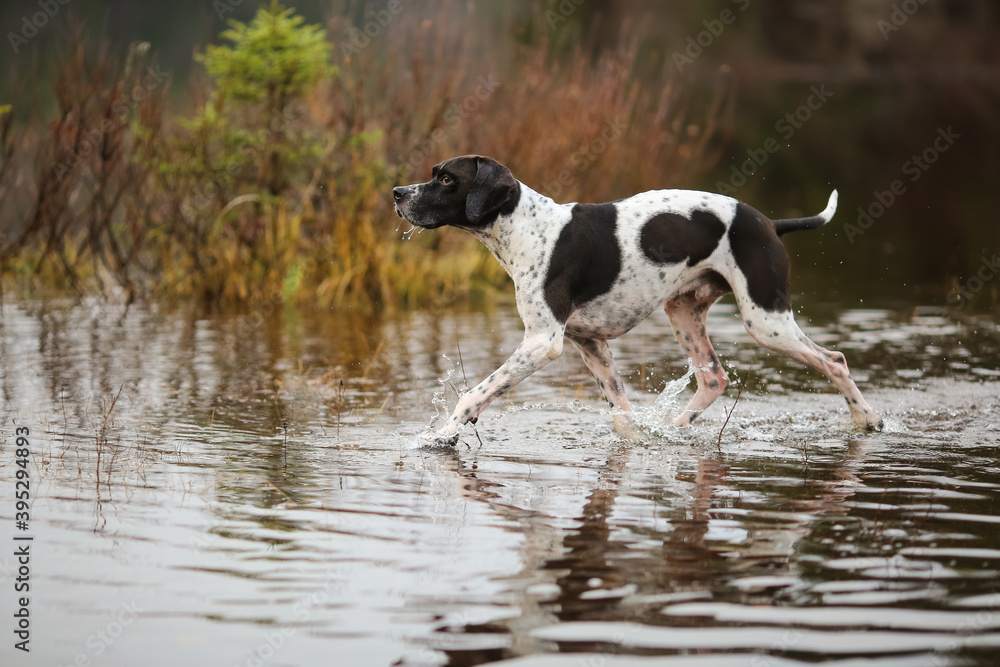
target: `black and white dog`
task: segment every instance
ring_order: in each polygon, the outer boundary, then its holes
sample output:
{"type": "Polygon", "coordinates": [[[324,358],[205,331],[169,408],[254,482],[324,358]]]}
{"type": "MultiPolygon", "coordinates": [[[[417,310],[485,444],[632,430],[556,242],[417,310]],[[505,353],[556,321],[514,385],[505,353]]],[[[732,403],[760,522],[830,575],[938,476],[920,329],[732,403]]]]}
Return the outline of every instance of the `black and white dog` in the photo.
{"type": "Polygon", "coordinates": [[[746,204],[729,197],[697,191],[667,190],[645,192],[611,204],[559,204],[516,181],[510,170],[489,157],[471,155],[453,158],[434,166],[430,182],[393,188],[396,214],[418,227],[432,229],[448,225],[463,229],[483,242],[515,282],[517,308],[526,329],[522,343],[501,367],[463,396],[435,441],[455,444],[461,426],[475,421],[492,400],[561,355],[565,337],[576,345],[615,412],[615,429],[628,438],[638,438],[625,391],[607,341],[627,333],[659,307],[664,307],[678,342],[694,362],[698,391],[674,424],[685,427],[725,391],[729,380],[706,334],[706,311],[720,296],[733,291],[747,331],[759,344],[820,370],[845,396],[854,425],[867,431],[882,430],[883,423],[851,380],[843,353],[827,351],[807,338],[794,321],[789,290],[789,257],[778,236],[791,231],[817,228],[832,219],[838,199],[834,190],[825,211],[814,217],[772,221],[746,204]]]}

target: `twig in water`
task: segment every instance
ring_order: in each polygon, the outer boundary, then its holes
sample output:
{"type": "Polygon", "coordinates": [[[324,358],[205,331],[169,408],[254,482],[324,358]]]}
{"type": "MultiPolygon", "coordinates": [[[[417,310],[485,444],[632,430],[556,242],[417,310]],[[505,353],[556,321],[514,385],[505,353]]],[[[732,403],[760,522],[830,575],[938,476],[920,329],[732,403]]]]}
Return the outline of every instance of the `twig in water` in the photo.
{"type": "Polygon", "coordinates": [[[101,458],[103,448],[106,443],[106,431],[111,414],[123,389],[123,385],[121,385],[118,392],[112,400],[109,407],[105,411],[101,428],[97,441],[98,450],[97,453],[97,466],[96,470],[97,482],[97,488],[99,494],[100,484],[101,458]]]}
{"type": "Polygon", "coordinates": [[[383,348],[385,343],[385,338],[379,342],[379,343],[376,349],[368,363],[365,368],[362,375],[362,379],[367,379],[369,374],[376,362],[383,348]]]}
{"type": "Polygon", "coordinates": [[[464,367],[460,345],[460,340],[457,328],[457,324],[455,324],[455,331],[456,343],[459,357],[460,365],[463,375],[464,390],[468,391],[468,383],[467,378],[464,367]]]}
{"type": "MultiPolygon", "coordinates": [[[[460,365],[463,375],[464,390],[468,392],[468,382],[464,367],[460,345],[460,341],[457,328],[457,324],[455,324],[455,331],[456,343],[459,357],[460,365]]],[[[472,421],[473,430],[482,448],[483,442],[478,432],[478,429],[475,421],[472,421]]]]}
{"type": "Polygon", "coordinates": [[[280,386],[275,390],[274,397],[274,401],[277,418],[279,422],[283,421],[283,418],[279,401],[280,386]]]}
{"type": "Polygon", "coordinates": [[[282,426],[284,433],[282,448],[283,452],[284,460],[284,468],[287,473],[287,440],[288,422],[283,420],[282,426]]]}
{"type": "Polygon", "coordinates": [[[373,424],[376,423],[379,417],[383,411],[388,401],[392,396],[391,391],[386,397],[380,407],[377,413],[373,419],[373,424]]]}
{"type": "Polygon", "coordinates": [[[337,415],[337,437],[339,441],[340,435],[341,413],[344,384],[342,378],[339,382],[338,394],[337,415]]]}
{"type": "Polygon", "coordinates": [[[749,368],[742,376],[738,375],[739,383],[738,391],[733,405],[727,412],[726,418],[720,431],[717,443],[717,447],[721,452],[721,443],[723,434],[732,414],[735,410],[740,398],[746,382],[746,378],[749,373],[749,368]]]}

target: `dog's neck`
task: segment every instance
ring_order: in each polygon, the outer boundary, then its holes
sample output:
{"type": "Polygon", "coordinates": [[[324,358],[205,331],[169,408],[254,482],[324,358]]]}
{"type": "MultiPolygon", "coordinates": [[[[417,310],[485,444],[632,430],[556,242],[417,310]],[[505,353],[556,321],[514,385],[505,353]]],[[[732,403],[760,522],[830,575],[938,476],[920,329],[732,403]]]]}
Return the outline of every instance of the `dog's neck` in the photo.
{"type": "Polygon", "coordinates": [[[531,244],[533,239],[537,242],[552,234],[559,234],[561,225],[553,225],[571,205],[558,204],[550,198],[535,191],[520,182],[520,197],[517,205],[510,215],[501,215],[491,224],[482,228],[470,228],[466,230],[484,243],[508,274],[517,282],[518,277],[515,265],[517,252],[527,244],[531,244]]]}

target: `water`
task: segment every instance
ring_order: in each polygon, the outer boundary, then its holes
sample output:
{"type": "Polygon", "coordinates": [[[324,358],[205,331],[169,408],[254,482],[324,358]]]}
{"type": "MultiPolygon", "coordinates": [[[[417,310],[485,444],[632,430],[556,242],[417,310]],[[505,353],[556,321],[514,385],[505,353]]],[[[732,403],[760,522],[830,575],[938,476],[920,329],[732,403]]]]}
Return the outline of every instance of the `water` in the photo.
{"type": "Polygon", "coordinates": [[[417,437],[453,407],[459,389],[484,377],[514,349],[522,332],[514,311],[502,305],[488,312],[422,312],[385,316],[298,312],[262,306],[249,314],[209,315],[195,311],[80,303],[7,303],[2,310],[0,369],[4,397],[0,452],[0,631],[0,663],[43,665],[473,665],[497,662],[531,667],[627,665],[786,665],[888,666],[995,665],[1000,657],[1000,325],[986,316],[955,319],[933,309],[810,306],[799,317],[809,336],[845,352],[864,394],[888,418],[889,432],[869,436],[853,432],[842,399],[817,375],[758,349],[743,331],[731,304],[712,308],[709,327],[720,355],[747,384],[728,424],[720,431],[737,394],[735,386],[688,431],[666,428],[669,409],[691,395],[658,394],[688,369],[661,313],[614,345],[633,397],[653,435],[643,444],[620,443],[581,361],[569,352],[494,405],[457,449],[422,448],[417,437]],[[31,430],[31,654],[13,651],[14,432],[18,425],[31,430]]]}

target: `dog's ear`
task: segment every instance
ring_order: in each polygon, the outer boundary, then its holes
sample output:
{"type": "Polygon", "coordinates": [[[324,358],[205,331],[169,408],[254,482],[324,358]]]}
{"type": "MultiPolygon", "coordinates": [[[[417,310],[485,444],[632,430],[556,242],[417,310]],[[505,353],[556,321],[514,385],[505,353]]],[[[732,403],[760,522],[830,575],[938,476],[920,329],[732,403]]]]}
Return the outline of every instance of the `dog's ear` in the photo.
{"type": "Polygon", "coordinates": [[[471,225],[476,226],[488,224],[494,221],[499,213],[519,192],[519,185],[508,168],[490,158],[478,156],[476,177],[467,197],[466,204],[466,217],[471,225]]]}

